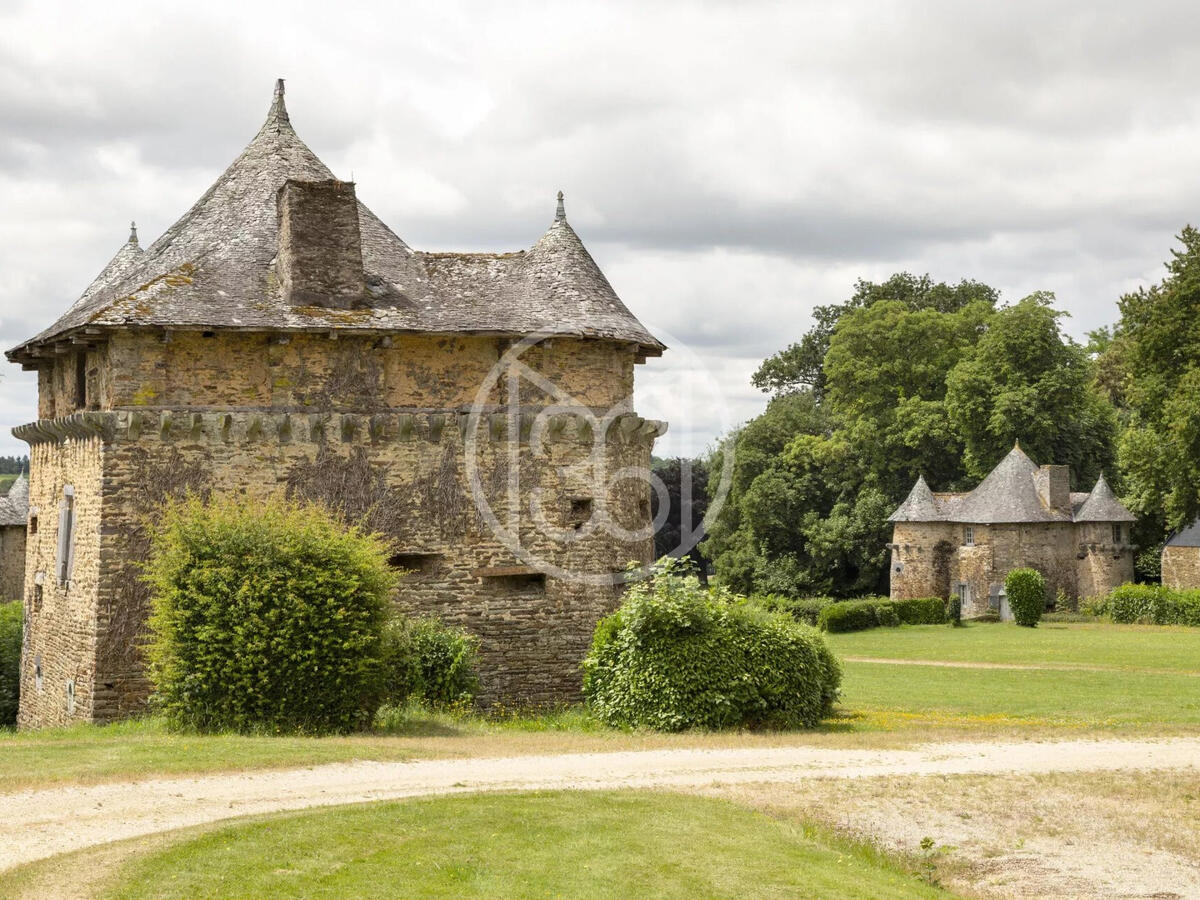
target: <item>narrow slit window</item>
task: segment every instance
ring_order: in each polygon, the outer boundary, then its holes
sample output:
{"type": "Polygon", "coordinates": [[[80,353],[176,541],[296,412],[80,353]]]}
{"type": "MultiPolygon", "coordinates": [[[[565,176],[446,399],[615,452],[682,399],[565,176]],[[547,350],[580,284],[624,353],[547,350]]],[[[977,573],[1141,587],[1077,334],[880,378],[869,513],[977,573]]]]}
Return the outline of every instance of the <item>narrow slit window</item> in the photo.
{"type": "Polygon", "coordinates": [[[1122,541],[1122,525],[1118,523],[1114,523],[1112,526],[1112,539],[1115,544],[1120,544],[1122,541]]]}
{"type": "Polygon", "coordinates": [[[71,579],[73,564],[73,556],[74,546],[73,535],[75,523],[75,499],[73,487],[69,485],[63,488],[64,495],[60,505],[58,543],[56,565],[56,573],[60,584],[67,584],[71,579]]]}
{"type": "Polygon", "coordinates": [[[86,354],[82,351],[75,354],[75,405],[77,409],[82,409],[86,408],[87,402],[87,367],[86,354]]]}

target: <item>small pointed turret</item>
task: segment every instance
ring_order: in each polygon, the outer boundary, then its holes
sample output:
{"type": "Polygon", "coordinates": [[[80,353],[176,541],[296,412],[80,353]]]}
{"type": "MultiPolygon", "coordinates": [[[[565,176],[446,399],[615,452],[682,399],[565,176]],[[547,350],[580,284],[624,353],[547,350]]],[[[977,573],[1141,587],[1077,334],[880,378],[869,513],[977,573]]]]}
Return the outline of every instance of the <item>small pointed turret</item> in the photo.
{"type": "Polygon", "coordinates": [[[1101,474],[1095,486],[1074,517],[1076,522],[1131,522],[1136,519],[1119,501],[1101,474]]]}
{"type": "Polygon", "coordinates": [[[566,219],[565,213],[564,196],[563,192],[560,190],[557,194],[557,204],[555,217],[555,221],[565,221],[566,219]]]}
{"type": "Polygon", "coordinates": [[[139,242],[136,225],[136,222],[131,221],[130,228],[130,234],[127,243],[135,246],[139,246],[139,242]]]}
{"type": "Polygon", "coordinates": [[[889,516],[889,521],[938,521],[941,517],[934,497],[922,475],[919,475],[918,480],[903,503],[889,516]]]}

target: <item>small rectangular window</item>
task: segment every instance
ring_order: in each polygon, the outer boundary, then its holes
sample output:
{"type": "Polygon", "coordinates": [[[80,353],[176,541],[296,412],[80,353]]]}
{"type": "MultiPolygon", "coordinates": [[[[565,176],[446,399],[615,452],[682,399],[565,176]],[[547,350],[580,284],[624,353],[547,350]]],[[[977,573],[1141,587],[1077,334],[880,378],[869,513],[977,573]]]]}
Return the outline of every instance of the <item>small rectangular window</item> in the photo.
{"type": "Polygon", "coordinates": [[[438,572],[442,558],[442,554],[433,552],[415,551],[395,553],[389,559],[389,563],[393,568],[403,570],[407,573],[406,578],[411,580],[431,577],[438,572]]]}
{"type": "Polygon", "coordinates": [[[974,530],[972,526],[966,526],[964,529],[964,546],[974,546],[975,538],[974,530]]]}
{"type": "Polygon", "coordinates": [[[73,534],[75,521],[74,500],[74,491],[72,486],[68,485],[63,488],[64,495],[60,505],[58,539],[56,565],[56,573],[60,584],[65,584],[70,581],[73,567],[73,534]]]}
{"type": "Polygon", "coordinates": [[[87,404],[87,367],[86,354],[83,350],[75,354],[75,405],[77,409],[85,409],[87,404]]]}
{"type": "Polygon", "coordinates": [[[568,515],[567,524],[574,525],[577,530],[592,519],[593,513],[593,502],[592,498],[580,497],[571,499],[568,515]]]}
{"type": "Polygon", "coordinates": [[[1122,525],[1118,523],[1114,523],[1112,526],[1112,532],[1113,542],[1119,545],[1122,541],[1122,525]]]}

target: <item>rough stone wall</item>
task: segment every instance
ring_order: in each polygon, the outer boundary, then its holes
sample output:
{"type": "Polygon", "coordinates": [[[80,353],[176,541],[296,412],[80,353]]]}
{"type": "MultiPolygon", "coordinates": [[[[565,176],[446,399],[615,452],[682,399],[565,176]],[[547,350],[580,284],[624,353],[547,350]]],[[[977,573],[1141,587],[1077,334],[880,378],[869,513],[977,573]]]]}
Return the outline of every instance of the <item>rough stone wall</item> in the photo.
{"type": "MultiPolygon", "coordinates": [[[[340,335],[336,341],[324,335],[223,334],[206,337],[200,332],[172,332],[167,342],[149,332],[114,335],[109,346],[110,387],[102,409],[141,408],[237,409],[262,408],[306,410],[313,408],[360,412],[404,408],[431,410],[465,408],[474,402],[479,388],[511,342],[493,337],[397,335],[389,339],[340,335]]],[[[560,339],[527,350],[520,361],[587,406],[605,409],[632,398],[634,350],[607,342],[560,339]]],[[[524,378],[521,398],[524,403],[547,402],[548,395],[524,378]]],[[[503,402],[504,383],[493,389],[493,402],[503,402]]]]}
{"type": "Polygon", "coordinates": [[[0,603],[23,598],[24,582],[26,539],[26,530],[24,526],[0,526],[0,603]]]}
{"type": "Polygon", "coordinates": [[[37,510],[38,530],[27,538],[24,596],[26,635],[22,656],[18,724],[22,727],[58,725],[92,718],[97,636],[96,600],[99,588],[102,501],[101,497],[103,445],[99,437],[68,440],[61,443],[37,443],[31,446],[30,485],[30,511],[37,510]],[[74,560],[70,581],[60,585],[56,571],[59,513],[65,485],[73,486],[75,499],[74,560]],[[74,685],[74,711],[68,712],[68,684],[74,685]],[[42,684],[39,690],[35,677],[35,664],[41,662],[42,684]]]}
{"type": "MultiPolygon", "coordinates": [[[[110,447],[105,470],[106,541],[101,609],[144,610],[144,590],[127,576],[126,567],[144,549],[135,542],[137,519],[145,505],[147,471],[196,471],[196,479],[217,494],[320,496],[320,485],[351,480],[373,485],[380,509],[366,510],[371,525],[385,531],[410,574],[401,583],[396,602],[407,611],[433,614],[462,625],[481,637],[482,701],[543,704],[577,698],[580,687],[580,666],[597,620],[615,607],[620,595],[607,578],[632,563],[650,562],[652,539],[623,540],[573,520],[579,501],[590,499],[597,515],[609,512],[629,530],[649,521],[649,485],[638,481],[619,481],[597,498],[586,472],[563,476],[563,470],[584,460],[591,435],[569,430],[539,447],[521,444],[514,469],[504,434],[486,419],[476,455],[479,485],[502,524],[513,507],[506,496],[508,473],[519,470],[518,525],[521,546],[564,572],[539,581],[532,566],[500,541],[474,503],[468,483],[463,429],[466,417],[417,416],[413,432],[401,435],[400,420],[371,424],[355,416],[312,417],[324,425],[316,440],[307,416],[238,413],[226,424],[220,415],[202,416],[199,430],[173,416],[164,433],[161,415],[141,424],[133,441],[127,424],[110,447]],[[536,487],[546,522],[571,538],[564,544],[541,532],[529,507],[536,487]],[[604,583],[583,584],[572,577],[580,572],[606,579],[604,583]],[[280,440],[285,419],[292,432],[280,440]],[[449,418],[435,435],[436,419],[449,418]]],[[[130,630],[103,630],[98,680],[112,692],[112,708],[97,709],[97,718],[114,718],[134,710],[147,693],[139,657],[123,652],[134,644],[130,630]]],[[[602,454],[609,473],[628,466],[649,467],[652,436],[643,425],[623,436],[618,421],[602,454]]]]}
{"type": "Polygon", "coordinates": [[[1163,550],[1161,560],[1162,584],[1169,588],[1179,590],[1200,589],[1200,547],[1166,546],[1163,550]]]}
{"type": "Polygon", "coordinates": [[[1119,585],[1134,581],[1134,552],[1130,541],[1130,524],[1121,523],[1121,541],[1114,541],[1113,523],[1081,523],[1076,526],[1076,554],[1077,584],[1075,597],[1084,598],[1106,594],[1119,585]]]}
{"type": "Polygon", "coordinates": [[[894,526],[890,565],[890,595],[892,599],[910,599],[934,596],[947,597],[949,591],[950,561],[953,550],[960,543],[956,526],[946,523],[897,522],[894,526]]]}
{"type": "Polygon", "coordinates": [[[1046,577],[1048,600],[1053,601],[1060,589],[1070,598],[1086,597],[1106,592],[1133,577],[1133,554],[1128,542],[1114,543],[1111,523],[1048,523],[973,525],[974,546],[964,545],[964,526],[956,523],[896,523],[892,548],[891,597],[901,599],[932,595],[945,597],[957,591],[959,583],[967,585],[967,599],[963,615],[982,615],[988,611],[991,592],[1002,589],[1006,573],[1016,568],[1033,567],[1046,577]],[[946,553],[933,553],[939,541],[946,553]]]}
{"type": "Polygon", "coordinates": [[[76,352],[60,354],[38,368],[39,393],[39,419],[45,419],[68,415],[81,409],[108,409],[111,405],[109,380],[108,347],[103,343],[91,346],[80,345],[76,352]],[[77,401],[77,367],[80,353],[83,355],[86,387],[86,402],[81,406],[77,401]]]}

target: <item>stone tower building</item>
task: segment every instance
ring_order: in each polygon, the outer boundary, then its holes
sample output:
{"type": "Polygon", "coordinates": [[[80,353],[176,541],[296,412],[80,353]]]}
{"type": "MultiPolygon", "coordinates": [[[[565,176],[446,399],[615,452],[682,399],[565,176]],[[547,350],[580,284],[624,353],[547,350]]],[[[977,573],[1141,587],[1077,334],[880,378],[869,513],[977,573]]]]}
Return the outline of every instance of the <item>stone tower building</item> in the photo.
{"type": "Polygon", "coordinates": [[[163,498],[190,490],[256,496],[278,494],[320,500],[393,539],[396,565],[407,571],[396,601],[404,608],[462,624],[481,638],[484,699],[541,703],[575,696],[594,623],[618,603],[617,573],[651,555],[649,483],[638,479],[665,424],[641,419],[631,409],[634,367],[664,348],[623,305],[565,218],[561,196],[554,221],[531,249],[513,253],[432,253],[413,250],[356,199],[355,184],[337,180],[290,125],[280,81],[266,121],[249,145],[191,210],[144,251],[134,234],[73,306],[48,329],[8,352],[9,359],[39,373],[39,420],[13,431],[31,445],[30,512],[25,588],[26,628],[19,720],[24,727],[116,718],[140,710],[149,692],[139,648],[149,600],[136,568],[147,552],[147,516],[163,498]]]}
{"type": "Polygon", "coordinates": [[[1161,556],[1161,581],[1164,586],[1176,590],[1191,590],[1200,589],[1200,519],[1172,535],[1164,545],[1161,556]]]}
{"type": "Polygon", "coordinates": [[[1100,595],[1133,578],[1133,550],[1130,540],[1131,514],[1115,497],[1102,475],[1090,493],[1070,492],[1068,467],[1049,465],[1038,467],[1017,445],[974,490],[964,493],[932,493],[922,477],[890,519],[894,524],[890,577],[892,599],[960,595],[964,616],[982,615],[992,610],[1008,617],[1002,589],[1006,574],[1014,568],[1033,567],[1045,575],[1049,601],[1061,590],[1071,597],[1100,595]]]}

